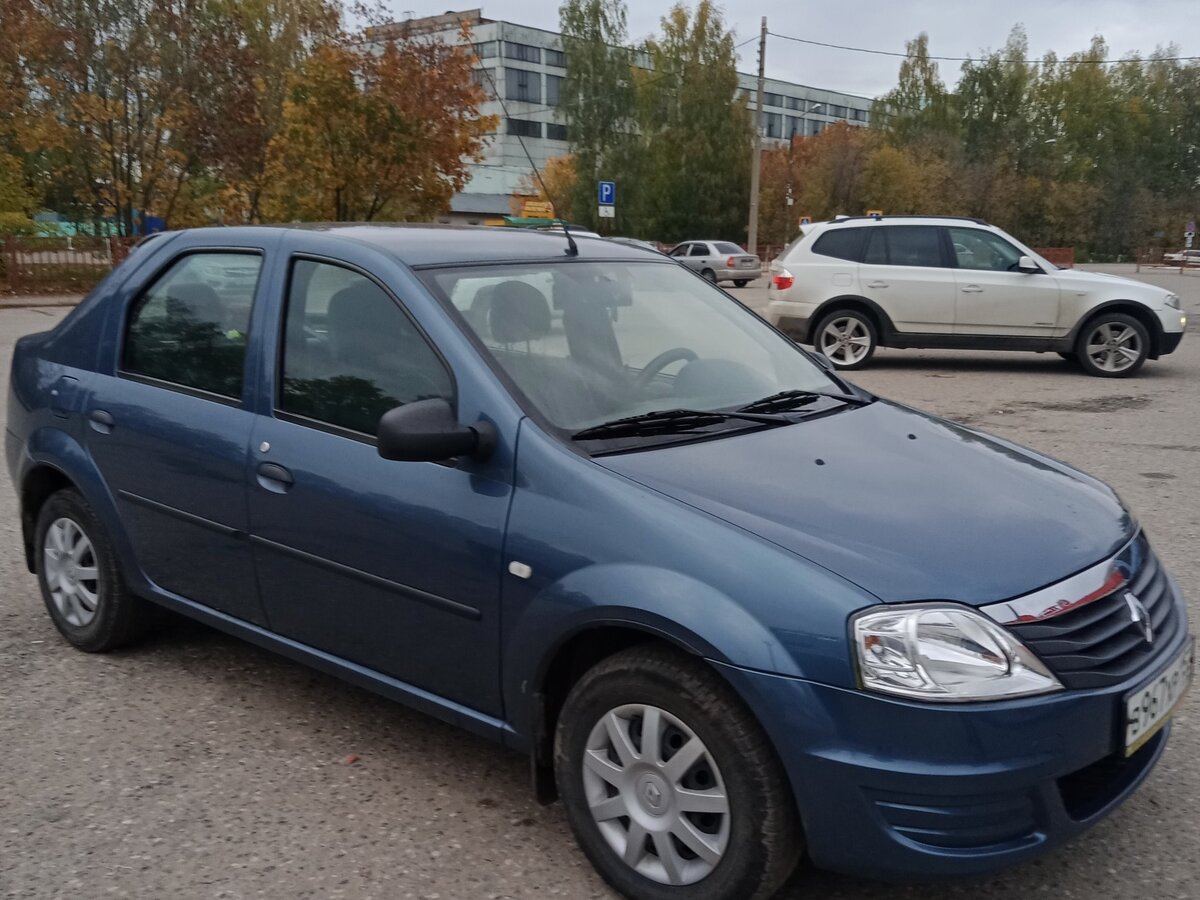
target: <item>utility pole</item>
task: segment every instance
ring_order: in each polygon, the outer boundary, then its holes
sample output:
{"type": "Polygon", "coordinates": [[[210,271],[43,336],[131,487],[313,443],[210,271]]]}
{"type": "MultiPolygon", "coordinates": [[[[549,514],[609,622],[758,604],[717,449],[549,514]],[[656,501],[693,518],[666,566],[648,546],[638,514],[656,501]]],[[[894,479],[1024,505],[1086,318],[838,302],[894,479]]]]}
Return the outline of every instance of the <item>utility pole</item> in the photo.
{"type": "Polygon", "coordinates": [[[761,30],[759,46],[757,92],[751,178],[747,247],[747,253],[757,255],[757,238],[759,211],[759,195],[763,118],[765,66],[765,54],[767,34],[767,18],[763,16],[761,22],[761,30]]]}

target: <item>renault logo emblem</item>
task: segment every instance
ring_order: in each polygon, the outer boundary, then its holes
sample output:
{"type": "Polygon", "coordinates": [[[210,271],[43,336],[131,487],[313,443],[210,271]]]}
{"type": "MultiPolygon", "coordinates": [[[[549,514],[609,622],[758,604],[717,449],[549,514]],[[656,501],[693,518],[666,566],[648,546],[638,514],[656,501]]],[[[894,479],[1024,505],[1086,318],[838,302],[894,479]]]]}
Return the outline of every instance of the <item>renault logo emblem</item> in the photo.
{"type": "Polygon", "coordinates": [[[1128,607],[1131,623],[1140,630],[1147,643],[1153,643],[1154,637],[1153,625],[1146,609],[1139,599],[1131,592],[1126,592],[1124,598],[1128,607]]]}

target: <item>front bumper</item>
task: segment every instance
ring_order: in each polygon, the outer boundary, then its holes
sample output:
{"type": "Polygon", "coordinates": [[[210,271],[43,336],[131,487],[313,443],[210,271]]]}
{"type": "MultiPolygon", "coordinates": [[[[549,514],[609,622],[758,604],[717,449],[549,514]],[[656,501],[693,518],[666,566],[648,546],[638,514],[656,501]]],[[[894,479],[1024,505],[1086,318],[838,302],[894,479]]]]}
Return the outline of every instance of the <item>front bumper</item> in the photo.
{"type": "Polygon", "coordinates": [[[891,880],[922,880],[984,874],[1030,859],[1085,831],[1126,799],[1151,771],[1167,744],[1170,723],[1128,759],[1123,752],[1123,696],[1172,661],[1189,638],[1186,630],[1130,681],[1109,688],[993,703],[935,705],[915,703],[727,666],[717,666],[760,717],[788,773],[805,830],[808,853],[816,866],[855,875],[891,880]]]}
{"type": "MultiPolygon", "coordinates": [[[[1183,338],[1184,330],[1177,332],[1168,332],[1163,334],[1161,345],[1160,355],[1166,355],[1174,352],[1179,346],[1183,338]]],[[[1186,318],[1182,320],[1186,323],[1186,318]]]]}

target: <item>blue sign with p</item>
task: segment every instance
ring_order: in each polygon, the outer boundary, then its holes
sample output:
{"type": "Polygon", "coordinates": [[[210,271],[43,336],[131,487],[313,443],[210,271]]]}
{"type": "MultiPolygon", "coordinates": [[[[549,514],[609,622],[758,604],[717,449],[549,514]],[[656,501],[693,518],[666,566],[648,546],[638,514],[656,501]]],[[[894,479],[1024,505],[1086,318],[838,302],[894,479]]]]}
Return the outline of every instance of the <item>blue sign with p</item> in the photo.
{"type": "Polygon", "coordinates": [[[598,202],[602,205],[614,205],[615,201],[616,187],[615,182],[611,181],[598,181],[598,202]]]}

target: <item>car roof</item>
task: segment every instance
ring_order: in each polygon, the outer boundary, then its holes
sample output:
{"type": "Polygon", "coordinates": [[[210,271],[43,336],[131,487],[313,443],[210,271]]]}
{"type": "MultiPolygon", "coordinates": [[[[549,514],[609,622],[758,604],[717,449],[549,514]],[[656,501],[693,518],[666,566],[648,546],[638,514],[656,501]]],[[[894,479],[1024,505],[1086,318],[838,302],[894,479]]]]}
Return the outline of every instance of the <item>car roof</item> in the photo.
{"type": "Polygon", "coordinates": [[[865,227],[918,225],[967,227],[981,230],[996,231],[996,226],[982,219],[971,217],[931,215],[900,215],[888,216],[846,216],[814,223],[802,228],[802,234],[806,238],[843,227],[865,227]]]}
{"type": "MultiPolygon", "coordinates": [[[[379,248],[412,268],[473,263],[558,260],[567,257],[567,239],[561,231],[547,232],[511,227],[391,224],[334,223],[284,226],[232,226],[241,232],[258,231],[277,233],[280,229],[308,232],[320,232],[334,242],[351,241],[379,248]]],[[[650,250],[571,232],[579,251],[578,259],[652,259],[661,256],[650,250]]],[[[201,234],[217,243],[230,233],[230,228],[215,227],[187,230],[192,234],[201,234]]]]}

